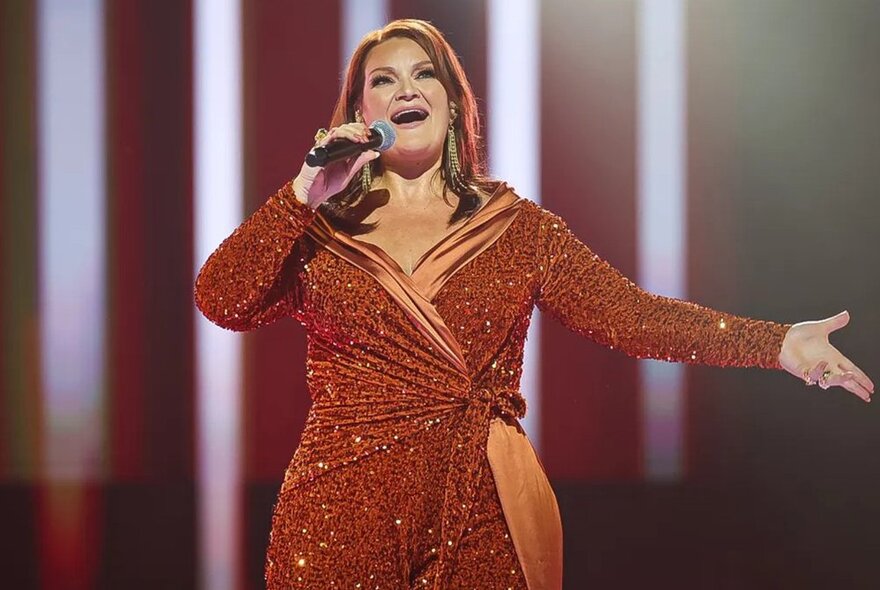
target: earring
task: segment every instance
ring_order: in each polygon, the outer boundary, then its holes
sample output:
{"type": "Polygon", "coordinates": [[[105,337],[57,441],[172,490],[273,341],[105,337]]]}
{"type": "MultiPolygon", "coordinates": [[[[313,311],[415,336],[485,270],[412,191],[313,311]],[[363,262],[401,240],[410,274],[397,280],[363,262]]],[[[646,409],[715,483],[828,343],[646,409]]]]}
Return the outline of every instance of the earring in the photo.
{"type": "MultiPolygon", "coordinates": [[[[372,161],[365,163],[361,169],[360,174],[360,178],[361,188],[364,195],[370,192],[372,183],[372,172],[371,167],[372,161]]],[[[359,110],[356,110],[355,115],[355,120],[360,123],[365,123],[362,114],[359,110]]]]}
{"type": "Polygon", "coordinates": [[[453,122],[451,120],[447,132],[447,137],[446,148],[447,152],[446,165],[446,176],[452,189],[457,192],[461,192],[464,188],[461,176],[461,171],[458,153],[457,140],[453,122]]]}
{"type": "Polygon", "coordinates": [[[367,162],[362,168],[360,173],[361,187],[364,195],[368,194],[371,190],[372,180],[371,162],[367,162]]]}

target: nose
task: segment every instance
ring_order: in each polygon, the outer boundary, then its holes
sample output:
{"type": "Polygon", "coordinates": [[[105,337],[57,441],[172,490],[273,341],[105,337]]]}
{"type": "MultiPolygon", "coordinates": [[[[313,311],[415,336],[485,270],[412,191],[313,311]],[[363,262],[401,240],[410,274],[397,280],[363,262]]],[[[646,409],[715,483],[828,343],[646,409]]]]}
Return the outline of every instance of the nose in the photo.
{"type": "Polygon", "coordinates": [[[418,91],[413,84],[412,79],[407,78],[402,81],[401,86],[396,98],[399,100],[411,100],[417,98],[419,95],[418,91]]]}

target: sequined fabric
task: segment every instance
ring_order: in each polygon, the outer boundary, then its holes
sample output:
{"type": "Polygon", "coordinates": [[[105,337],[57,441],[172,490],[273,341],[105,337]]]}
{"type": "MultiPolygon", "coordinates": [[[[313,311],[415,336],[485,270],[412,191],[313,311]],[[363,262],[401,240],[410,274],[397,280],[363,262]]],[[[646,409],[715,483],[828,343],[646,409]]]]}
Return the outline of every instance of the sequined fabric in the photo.
{"type": "MultiPolygon", "coordinates": [[[[534,305],[579,334],[632,356],[720,366],[756,366],[777,369],[782,339],[790,325],[736,316],[641,290],[578,240],[560,217],[517,195],[502,182],[476,214],[427,251],[409,276],[382,249],[335,230],[320,214],[295,200],[289,181],[237,228],[206,261],[195,283],[196,306],[213,322],[231,330],[251,330],[286,316],[299,320],[307,331],[307,383],[312,402],[301,441],[287,469],[274,509],[265,573],[267,588],[510,588],[538,590],[561,588],[561,549],[541,552],[523,532],[558,511],[538,460],[521,452],[525,466],[537,473],[530,498],[546,506],[532,513],[507,491],[517,470],[505,468],[502,453],[491,456],[491,449],[524,449],[513,435],[510,445],[488,444],[490,433],[514,432],[527,408],[518,390],[526,332],[534,305]],[[525,518],[511,519],[511,511],[523,509],[525,518]]],[[[544,526],[548,538],[561,540],[561,528],[544,526]]]]}

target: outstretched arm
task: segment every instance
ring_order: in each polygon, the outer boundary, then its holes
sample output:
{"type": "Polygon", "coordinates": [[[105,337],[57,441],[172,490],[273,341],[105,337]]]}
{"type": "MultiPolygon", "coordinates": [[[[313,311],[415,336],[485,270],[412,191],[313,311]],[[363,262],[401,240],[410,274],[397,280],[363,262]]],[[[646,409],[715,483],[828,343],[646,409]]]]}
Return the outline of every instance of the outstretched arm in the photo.
{"type": "Polygon", "coordinates": [[[537,306],[559,320],[563,325],[604,345],[635,357],[720,366],[752,366],[785,370],[811,384],[818,382],[822,387],[841,386],[868,402],[875,386],[867,375],[828,342],[828,333],[846,325],[850,316],[845,312],[824,320],[788,324],[737,316],[693,303],[651,293],[642,289],[593,252],[575,236],[559,216],[541,208],[540,238],[541,250],[541,283],[537,306]]]}
{"type": "Polygon", "coordinates": [[[540,209],[541,282],[537,306],[557,319],[568,328],[601,344],[635,357],[718,366],[754,366],[777,369],[782,368],[779,358],[784,337],[791,325],[749,318],[719,311],[690,302],[647,292],[623,275],[578,239],[557,214],[540,209]]]}

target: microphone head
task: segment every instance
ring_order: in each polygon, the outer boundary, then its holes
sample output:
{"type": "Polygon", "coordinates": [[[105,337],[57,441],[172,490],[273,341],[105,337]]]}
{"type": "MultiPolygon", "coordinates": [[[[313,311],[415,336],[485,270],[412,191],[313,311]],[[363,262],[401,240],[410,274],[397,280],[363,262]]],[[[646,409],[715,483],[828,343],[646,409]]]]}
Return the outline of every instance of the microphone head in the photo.
{"type": "Polygon", "coordinates": [[[382,143],[374,149],[381,152],[385,151],[393,145],[396,139],[396,133],[392,126],[388,121],[379,119],[373,122],[370,126],[370,128],[376,130],[382,138],[382,143]]]}

